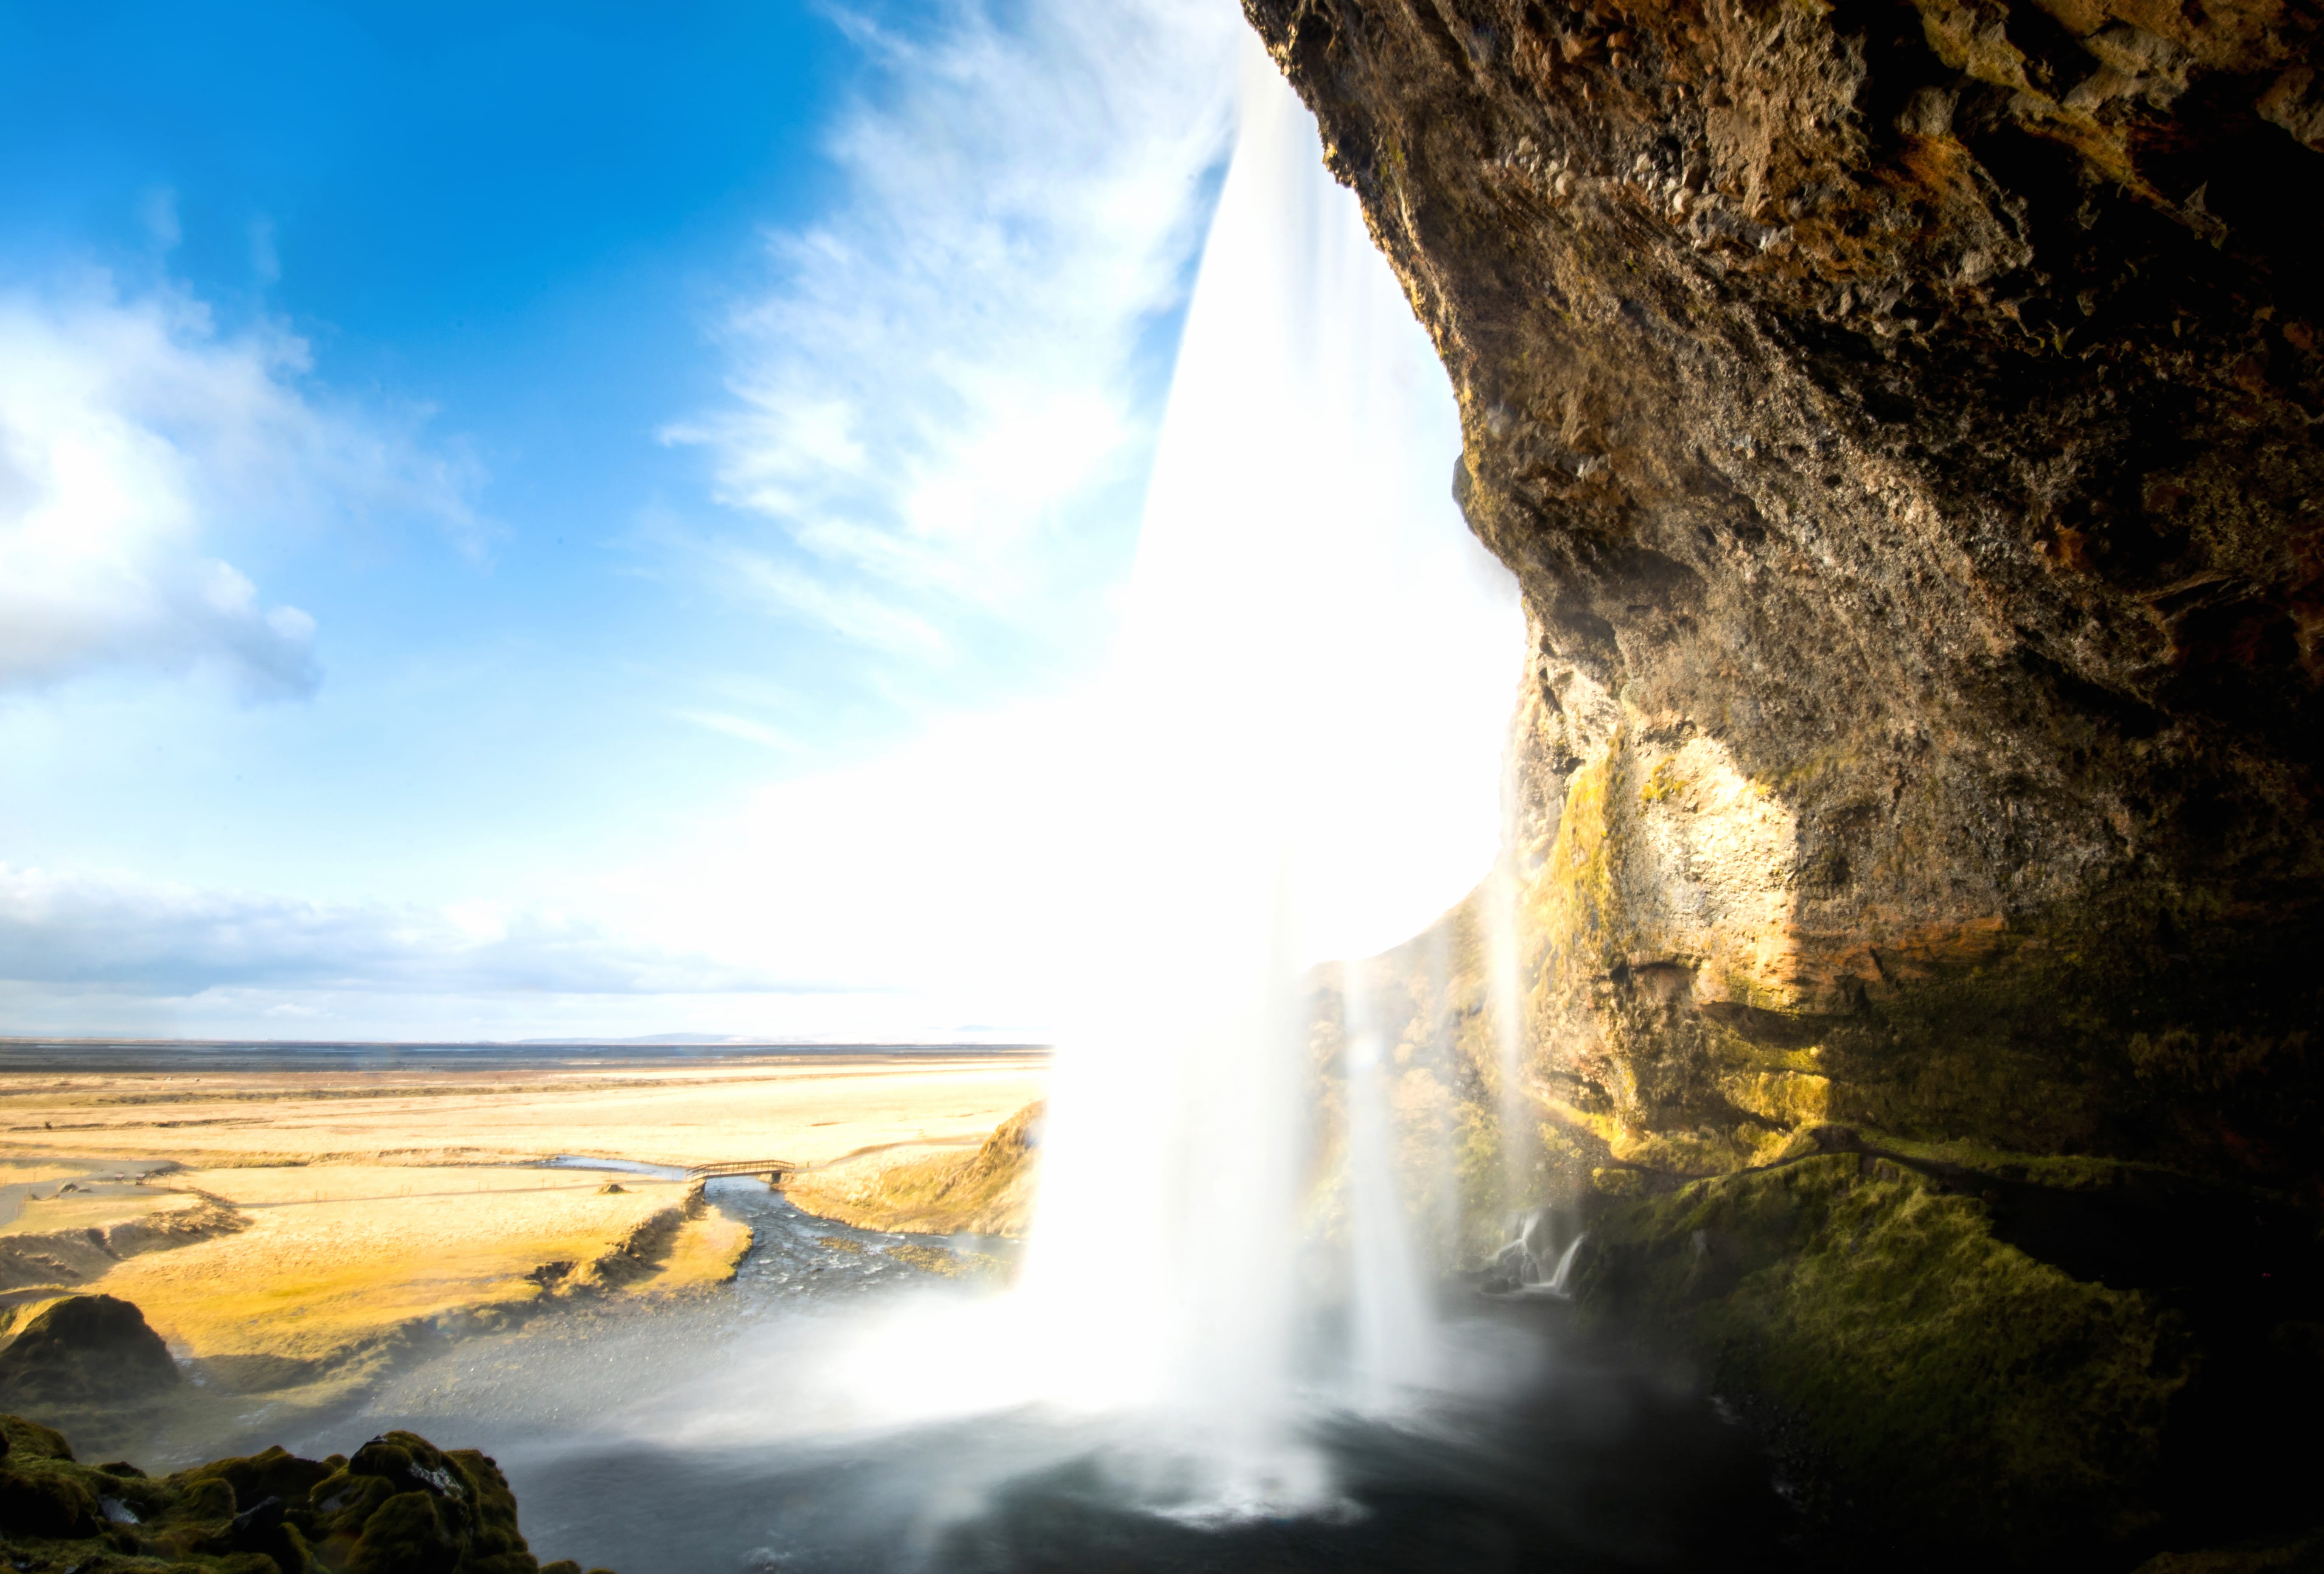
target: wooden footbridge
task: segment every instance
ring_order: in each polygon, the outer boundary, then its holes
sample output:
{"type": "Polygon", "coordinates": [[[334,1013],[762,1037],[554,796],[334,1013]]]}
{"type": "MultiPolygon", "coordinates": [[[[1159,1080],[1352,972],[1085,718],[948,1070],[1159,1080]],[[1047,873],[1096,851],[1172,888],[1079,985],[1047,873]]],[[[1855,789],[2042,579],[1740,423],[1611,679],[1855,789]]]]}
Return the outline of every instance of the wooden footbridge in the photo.
{"type": "Polygon", "coordinates": [[[743,1176],[763,1176],[771,1190],[803,1167],[791,1160],[776,1158],[719,1162],[690,1166],[684,1171],[688,1181],[705,1180],[708,1179],[743,1176]]]}

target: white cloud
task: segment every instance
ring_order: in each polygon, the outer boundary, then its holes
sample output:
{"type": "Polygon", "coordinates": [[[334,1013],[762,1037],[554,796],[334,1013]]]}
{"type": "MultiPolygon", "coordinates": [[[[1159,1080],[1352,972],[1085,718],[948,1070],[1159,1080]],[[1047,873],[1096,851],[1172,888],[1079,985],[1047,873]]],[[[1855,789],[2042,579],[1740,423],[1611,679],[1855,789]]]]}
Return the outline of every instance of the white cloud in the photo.
{"type": "MultiPolygon", "coordinates": [[[[1089,779],[1083,746],[1099,696],[1088,692],[947,721],[890,756],[771,785],[625,867],[577,866],[553,886],[490,878],[429,903],[328,902],[157,880],[114,871],[0,865],[0,1016],[12,1032],[296,1032],[287,1005],[355,1036],[511,1036],[704,1030],[814,1036],[952,1037],[980,1023],[1016,1038],[1040,1032],[1063,953],[1059,930],[1086,929],[1060,898],[1105,846],[1111,804],[1089,779]]],[[[704,710],[685,718],[759,742],[748,718],[704,710]]]]}
{"type": "Polygon", "coordinates": [[[665,436],[709,451],[720,501],[767,528],[738,532],[714,551],[727,582],[890,655],[924,658],[966,621],[1034,638],[1093,603],[1092,539],[1107,532],[1126,550],[1157,391],[1139,375],[1140,334],[1175,304],[1200,235],[1202,180],[1221,157],[1231,119],[1233,44],[1243,24],[1228,0],[1033,0],[1000,20],[987,5],[964,0],[908,38],[858,11],[839,18],[879,68],[880,90],[844,117],[830,144],[850,195],[811,228],[771,236],[772,287],[736,309],[727,325],[733,404],[672,428],[665,436]]]}
{"type": "Polygon", "coordinates": [[[45,685],[105,667],[220,671],[253,698],[303,694],[317,682],[313,619],[295,607],[266,605],[251,579],[216,555],[222,542],[355,514],[400,513],[434,519],[474,551],[484,529],[471,505],[475,467],[455,450],[421,446],[412,430],[425,412],[397,417],[327,409],[300,386],[310,365],[306,342],[269,323],[233,336],[220,333],[204,304],[171,287],[126,298],[100,275],[61,289],[0,291],[0,691],[45,685]]]}
{"type": "Polygon", "coordinates": [[[798,613],[866,645],[906,656],[925,657],[942,652],[945,643],[942,634],[925,618],[874,594],[843,587],[759,553],[729,545],[712,549],[712,556],[724,561],[735,591],[779,609],[798,613]]]}
{"type": "Polygon", "coordinates": [[[655,994],[814,989],[761,967],[724,960],[627,935],[592,916],[542,907],[429,907],[320,903],[130,878],[0,866],[0,983],[133,995],[189,996],[220,989],[290,989],[324,992],[655,994]]]}
{"type": "MultiPolygon", "coordinates": [[[[827,947],[753,943],[765,938],[648,931],[585,911],[485,902],[440,907],[323,903],[85,873],[0,866],[0,1015],[12,1033],[460,1041],[551,1036],[595,1037],[687,1031],[822,1042],[1024,1042],[1026,1023],[994,1015],[990,991],[964,987],[903,988],[857,966],[833,977],[827,947]]],[[[788,891],[732,903],[728,911],[787,909],[792,940],[830,926],[825,890],[788,891]]],[[[851,906],[841,920],[860,949],[863,913],[851,906]]]]}

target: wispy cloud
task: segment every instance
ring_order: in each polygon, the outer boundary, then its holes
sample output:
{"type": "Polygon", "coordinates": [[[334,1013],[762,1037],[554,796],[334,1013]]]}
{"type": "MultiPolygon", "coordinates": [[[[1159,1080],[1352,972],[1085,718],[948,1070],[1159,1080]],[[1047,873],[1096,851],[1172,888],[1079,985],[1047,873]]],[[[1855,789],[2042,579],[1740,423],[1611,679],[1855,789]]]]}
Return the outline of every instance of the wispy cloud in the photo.
{"type": "Polygon", "coordinates": [[[126,878],[0,866],[0,983],[129,995],[188,996],[217,989],[304,989],[326,992],[656,994],[813,989],[758,968],[626,937],[594,918],[536,907],[485,910],[322,903],[126,878]]]}
{"type": "Polygon", "coordinates": [[[42,686],[104,667],[221,670],[252,698],[299,696],[317,683],[313,619],[296,607],[266,605],[250,579],[215,554],[225,539],[367,514],[405,514],[436,521],[466,551],[479,551],[485,526],[472,505],[478,468],[455,446],[423,444],[416,431],[426,413],[332,409],[301,385],[310,366],[307,343],[272,323],[223,335],[202,302],[172,287],[126,297],[98,274],[58,288],[0,291],[0,690],[42,686]]]}
{"type": "Polygon", "coordinates": [[[793,740],[779,729],[761,722],[722,712],[683,710],[672,713],[678,718],[714,732],[770,748],[790,748],[796,746],[793,740]]]}
{"type": "Polygon", "coordinates": [[[730,544],[712,549],[713,555],[722,560],[735,590],[775,609],[803,615],[863,644],[900,654],[918,656],[932,655],[945,647],[945,638],[928,619],[874,592],[840,583],[790,564],[730,544]]]}
{"type": "Polygon", "coordinates": [[[712,553],[732,585],[865,645],[915,660],[972,638],[1033,639],[1081,617],[1102,587],[1089,580],[1122,562],[1135,521],[1137,468],[1161,390],[1139,367],[1140,338],[1175,304],[1199,238],[1204,179],[1221,157],[1231,113],[1232,46],[1241,21],[1227,0],[1036,0],[1005,9],[964,0],[907,33],[868,10],[837,15],[876,67],[876,88],[842,119],[829,143],[848,196],[818,224],[768,238],[772,282],[726,321],[732,403],[669,428],[669,440],[702,446],[713,461],[717,498],[742,517],[712,553]]]}

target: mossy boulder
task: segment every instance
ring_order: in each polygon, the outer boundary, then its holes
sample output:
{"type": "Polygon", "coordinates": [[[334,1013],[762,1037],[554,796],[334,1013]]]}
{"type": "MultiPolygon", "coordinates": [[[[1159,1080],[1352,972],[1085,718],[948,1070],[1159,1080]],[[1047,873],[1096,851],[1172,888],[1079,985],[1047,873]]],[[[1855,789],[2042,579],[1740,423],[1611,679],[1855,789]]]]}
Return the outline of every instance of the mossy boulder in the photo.
{"type": "Polygon", "coordinates": [[[49,1304],[32,1318],[0,1353],[0,1398],[13,1403],[75,1404],[119,1403],[144,1398],[176,1386],[181,1376],[164,1342],[134,1303],[108,1295],[69,1296],[49,1304]]]}
{"type": "Polygon", "coordinates": [[[332,1476],[339,1461],[325,1462],[300,1458],[275,1445],[254,1456],[222,1459],[182,1472],[170,1478],[191,1492],[214,1480],[222,1482],[230,1489],[233,1502],[244,1505],[256,1504],[272,1496],[287,1503],[306,1501],[313,1486],[332,1476]]]}
{"type": "Polygon", "coordinates": [[[69,1443],[61,1433],[46,1426],[13,1415],[0,1414],[0,1461],[46,1458],[72,1460],[73,1454],[69,1443]]]}
{"type": "Polygon", "coordinates": [[[349,1551],[345,1565],[349,1574],[419,1574],[459,1564],[461,1549],[456,1532],[457,1515],[447,1515],[443,1500],[426,1491],[391,1495],[369,1514],[361,1533],[349,1551]]]}
{"type": "Polygon", "coordinates": [[[413,1433],[394,1430],[368,1443],[340,1468],[312,1487],[310,1531],[319,1547],[343,1555],[334,1565],[355,1574],[432,1574],[432,1570],[456,1569],[466,1574],[532,1574],[537,1566],[518,1530],[515,1501],[493,1460],[474,1450],[442,1451],[413,1433]]]}
{"type": "Polygon", "coordinates": [[[11,1415],[0,1418],[0,1560],[19,1570],[104,1569],[109,1574],[200,1570],[208,1574],[540,1574],[540,1568],[519,1530],[516,1502],[494,1461],[474,1450],[442,1450],[413,1433],[394,1430],[366,1444],[351,1458],[304,1460],[276,1446],[254,1456],[222,1459],[155,1480],[124,1462],[93,1468],[78,1463],[61,1434],[11,1415]]]}
{"type": "Polygon", "coordinates": [[[94,1535],[99,1526],[99,1505],[95,1496],[76,1480],[49,1471],[0,1471],[0,1526],[18,1529],[28,1535],[58,1538],[94,1535]]]}

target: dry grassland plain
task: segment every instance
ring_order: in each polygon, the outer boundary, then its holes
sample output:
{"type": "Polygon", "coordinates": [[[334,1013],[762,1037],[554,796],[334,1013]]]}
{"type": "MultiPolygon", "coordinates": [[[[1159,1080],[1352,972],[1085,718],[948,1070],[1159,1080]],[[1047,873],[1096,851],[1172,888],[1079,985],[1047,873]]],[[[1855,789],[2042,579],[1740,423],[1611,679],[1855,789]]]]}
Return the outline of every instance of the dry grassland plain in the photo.
{"type": "Polygon", "coordinates": [[[695,1290],[730,1279],[751,1234],[681,1180],[534,1167],[558,1155],[678,1166],[778,1158],[801,1167],[922,1166],[974,1154],[997,1126],[1043,1094],[1047,1065],[1038,1055],[846,1056],[825,1053],[781,1059],[621,1065],[542,1062],[540,1066],[103,1074],[0,1071],[0,1180],[14,1216],[0,1220],[0,1314],[21,1327],[37,1303],[64,1293],[106,1293],[134,1302],[179,1354],[199,1359],[211,1384],[290,1403],[330,1403],[392,1362],[417,1338],[506,1325],[581,1296],[649,1296],[695,1290]]]}

